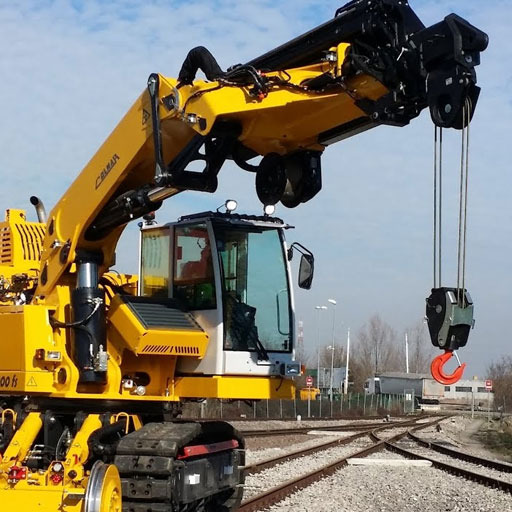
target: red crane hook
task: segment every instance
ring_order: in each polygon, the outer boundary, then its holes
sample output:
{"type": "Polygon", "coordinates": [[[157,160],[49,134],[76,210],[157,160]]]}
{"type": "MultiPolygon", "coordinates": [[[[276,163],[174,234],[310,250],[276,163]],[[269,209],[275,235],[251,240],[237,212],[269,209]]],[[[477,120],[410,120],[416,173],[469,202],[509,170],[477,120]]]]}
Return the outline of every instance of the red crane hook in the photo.
{"type": "Polygon", "coordinates": [[[432,361],[431,366],[431,373],[434,379],[438,382],[445,385],[450,385],[455,383],[461,379],[466,366],[466,362],[461,364],[457,357],[459,365],[451,375],[444,374],[443,367],[447,362],[454,354],[456,355],[454,351],[449,350],[445,350],[445,353],[438,356],[432,361]]]}

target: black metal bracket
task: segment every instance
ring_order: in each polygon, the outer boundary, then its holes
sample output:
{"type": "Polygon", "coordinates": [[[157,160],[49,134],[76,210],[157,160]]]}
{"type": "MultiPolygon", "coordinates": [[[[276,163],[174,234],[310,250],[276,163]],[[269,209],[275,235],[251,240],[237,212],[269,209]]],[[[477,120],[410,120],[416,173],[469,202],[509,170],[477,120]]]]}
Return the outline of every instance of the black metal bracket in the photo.
{"type": "Polygon", "coordinates": [[[231,154],[241,130],[240,126],[236,123],[228,122],[217,122],[207,136],[199,134],[195,135],[181,152],[166,166],[164,172],[156,179],[156,184],[160,186],[172,187],[184,190],[193,190],[209,192],[214,192],[217,187],[217,176],[225,161],[231,154]],[[186,168],[193,162],[204,162],[203,171],[191,171],[186,168]]]}
{"type": "MultiPolygon", "coordinates": [[[[365,101],[357,102],[362,111],[375,123],[403,126],[420,113],[424,108],[429,107],[433,121],[437,126],[462,128],[462,111],[466,100],[470,99],[473,113],[478,99],[479,89],[476,85],[475,67],[480,63],[480,53],[488,46],[488,36],[455,14],[451,14],[442,21],[426,28],[405,0],[354,0],[337,10],[334,19],[251,61],[247,64],[259,69],[281,70],[308,65],[320,61],[325,52],[343,42],[351,44],[350,51],[343,65],[343,77],[347,78],[362,73],[372,76],[388,88],[390,92],[377,102],[365,101]]],[[[342,134],[346,131],[342,125],[336,128],[336,132],[342,134]]]]}

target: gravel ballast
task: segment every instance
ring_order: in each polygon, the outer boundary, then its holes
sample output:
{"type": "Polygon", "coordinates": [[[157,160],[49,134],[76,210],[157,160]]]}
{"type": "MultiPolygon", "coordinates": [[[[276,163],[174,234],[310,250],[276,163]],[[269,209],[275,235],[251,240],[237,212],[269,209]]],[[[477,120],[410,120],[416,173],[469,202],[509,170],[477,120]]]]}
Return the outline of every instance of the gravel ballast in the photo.
{"type": "Polygon", "coordinates": [[[395,444],[420,456],[429,458],[436,461],[443,462],[456,467],[463,468],[476,473],[512,483],[512,472],[504,472],[469,462],[437,452],[419,445],[415,441],[404,440],[395,444]]]}
{"type": "MultiPolygon", "coordinates": [[[[334,474],[299,491],[267,510],[274,512],[447,512],[512,512],[512,496],[505,492],[455,476],[434,468],[375,466],[348,466],[334,474]]],[[[352,443],[288,462],[247,478],[245,499],[342,457],[350,455],[371,443],[364,437],[359,443],[352,443]]],[[[465,442],[476,422],[466,418],[450,418],[442,422],[440,433],[435,427],[418,431],[416,435],[433,441],[451,443],[456,448],[489,458],[489,454],[483,454],[478,446],[468,447],[465,442]]],[[[416,443],[408,443],[408,448],[417,453],[427,455],[431,458],[463,467],[479,473],[510,481],[512,475],[454,459],[421,447],[416,443]]],[[[383,450],[368,456],[379,459],[403,459],[400,455],[383,450]]],[[[398,428],[382,432],[378,435],[385,439],[403,429],[398,428]]],[[[263,450],[252,453],[255,458],[275,456],[263,450]]],[[[302,448],[301,444],[290,447],[290,451],[302,448]]]]}
{"type": "Polygon", "coordinates": [[[319,454],[314,454],[289,461],[270,468],[254,475],[250,475],[246,476],[244,500],[262,492],[299,476],[307,473],[336,460],[350,455],[374,443],[365,437],[357,440],[346,446],[340,446],[323,451],[319,454]]]}
{"type": "MultiPolygon", "coordinates": [[[[267,510],[271,512],[429,512],[507,512],[512,510],[512,496],[504,492],[486,487],[446,473],[434,468],[350,466],[339,470],[336,474],[295,493],[278,504],[267,510]]],[[[382,458],[399,459],[398,455],[384,451],[370,455],[374,458],[382,458]]]]}

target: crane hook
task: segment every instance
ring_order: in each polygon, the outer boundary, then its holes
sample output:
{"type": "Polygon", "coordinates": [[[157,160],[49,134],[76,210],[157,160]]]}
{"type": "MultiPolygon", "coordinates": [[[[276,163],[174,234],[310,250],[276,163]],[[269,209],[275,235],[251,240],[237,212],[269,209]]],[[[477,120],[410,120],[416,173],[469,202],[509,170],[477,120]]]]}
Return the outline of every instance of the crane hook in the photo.
{"type": "Polygon", "coordinates": [[[449,350],[445,350],[445,353],[438,356],[431,362],[431,373],[434,379],[438,382],[445,385],[450,385],[459,381],[462,377],[466,364],[467,363],[461,363],[455,351],[449,350]],[[451,375],[444,374],[443,367],[454,354],[457,359],[459,365],[451,375]]]}

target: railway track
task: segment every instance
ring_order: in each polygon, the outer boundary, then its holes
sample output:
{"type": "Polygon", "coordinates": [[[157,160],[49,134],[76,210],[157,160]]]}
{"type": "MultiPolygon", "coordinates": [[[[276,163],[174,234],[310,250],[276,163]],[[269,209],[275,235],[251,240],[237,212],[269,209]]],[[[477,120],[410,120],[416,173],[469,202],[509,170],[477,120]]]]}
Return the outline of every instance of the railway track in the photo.
{"type": "Polygon", "coordinates": [[[368,436],[370,430],[364,430],[366,431],[356,433],[346,438],[340,438],[325,442],[306,449],[301,449],[276,457],[270,458],[257,462],[245,466],[245,475],[255,474],[267,469],[288,461],[298,458],[316,453],[337,446],[347,445],[357,440],[368,436]]]}
{"type": "MultiPolygon", "coordinates": [[[[242,430],[240,431],[244,437],[267,437],[284,435],[305,434],[313,430],[331,431],[338,432],[343,432],[365,430],[370,430],[376,428],[377,424],[375,423],[364,423],[352,425],[335,425],[312,427],[300,427],[294,428],[272,429],[250,430],[242,430]]],[[[395,422],[397,421],[385,423],[389,427],[399,425],[404,422],[395,422]]]]}
{"type": "Polygon", "coordinates": [[[318,452],[328,450],[336,446],[346,445],[367,436],[372,436],[373,443],[363,448],[338,458],[320,467],[298,477],[287,481],[249,498],[244,501],[239,510],[243,512],[253,512],[258,511],[277,503],[294,492],[330,475],[348,464],[347,460],[353,457],[357,458],[364,457],[385,448],[387,443],[397,441],[409,434],[406,427],[425,428],[434,425],[445,418],[439,417],[426,423],[418,424],[418,418],[405,422],[398,422],[402,431],[384,440],[378,439],[378,433],[396,426],[388,424],[375,428],[374,424],[366,431],[360,432],[347,438],[334,440],[305,450],[301,450],[285,455],[246,466],[246,474],[250,475],[272,467],[281,463],[318,452]]]}
{"type": "Polygon", "coordinates": [[[405,440],[398,443],[386,441],[386,448],[407,458],[414,459],[428,460],[436,468],[481,484],[507,492],[512,493],[512,464],[483,458],[434,442],[424,440],[409,431],[405,440]]]}

